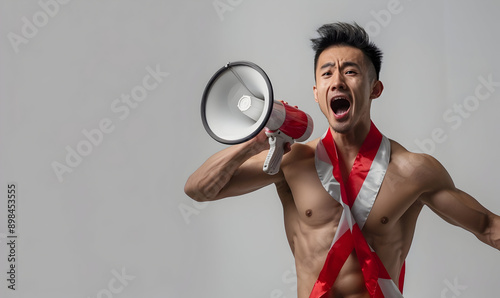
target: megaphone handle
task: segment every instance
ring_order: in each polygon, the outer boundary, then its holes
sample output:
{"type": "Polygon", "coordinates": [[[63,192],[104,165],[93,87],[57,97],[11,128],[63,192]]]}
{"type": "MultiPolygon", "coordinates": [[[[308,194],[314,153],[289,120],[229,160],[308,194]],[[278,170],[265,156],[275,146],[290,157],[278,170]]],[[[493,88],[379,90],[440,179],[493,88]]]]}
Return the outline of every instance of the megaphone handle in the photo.
{"type": "Polygon", "coordinates": [[[282,159],[285,149],[285,144],[288,143],[293,144],[293,139],[285,134],[278,130],[274,132],[266,132],[269,141],[270,147],[268,154],[264,163],[263,170],[266,174],[273,175],[279,172],[280,167],[282,159]]]}

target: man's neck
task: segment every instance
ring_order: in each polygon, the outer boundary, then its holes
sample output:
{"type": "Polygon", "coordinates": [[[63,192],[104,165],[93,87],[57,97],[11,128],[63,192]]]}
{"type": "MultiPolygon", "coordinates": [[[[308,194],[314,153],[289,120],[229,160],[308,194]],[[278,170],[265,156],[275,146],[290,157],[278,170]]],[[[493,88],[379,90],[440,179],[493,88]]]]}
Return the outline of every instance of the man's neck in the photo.
{"type": "Polygon", "coordinates": [[[354,163],[356,157],[359,151],[369,132],[371,125],[371,121],[367,124],[359,125],[347,133],[340,133],[336,132],[331,128],[333,139],[334,139],[340,164],[342,169],[342,174],[345,181],[349,175],[354,163]]]}

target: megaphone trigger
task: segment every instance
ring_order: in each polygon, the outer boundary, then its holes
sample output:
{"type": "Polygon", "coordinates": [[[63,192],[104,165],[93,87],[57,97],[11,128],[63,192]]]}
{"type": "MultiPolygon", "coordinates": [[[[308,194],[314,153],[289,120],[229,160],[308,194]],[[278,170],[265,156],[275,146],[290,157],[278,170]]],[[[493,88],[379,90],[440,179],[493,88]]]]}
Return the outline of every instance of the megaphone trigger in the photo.
{"type": "Polygon", "coordinates": [[[270,148],[267,156],[263,166],[263,171],[270,175],[274,175],[279,172],[282,159],[285,152],[286,143],[293,144],[294,140],[289,136],[285,134],[278,130],[279,131],[266,131],[266,134],[268,137],[270,148]]]}

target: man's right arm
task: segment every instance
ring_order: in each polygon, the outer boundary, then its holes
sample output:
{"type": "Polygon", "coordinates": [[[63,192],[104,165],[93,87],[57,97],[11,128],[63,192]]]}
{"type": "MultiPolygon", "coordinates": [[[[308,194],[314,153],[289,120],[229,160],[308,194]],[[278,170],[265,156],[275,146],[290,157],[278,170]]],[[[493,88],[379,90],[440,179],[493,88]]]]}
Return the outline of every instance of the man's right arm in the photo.
{"type": "Polygon", "coordinates": [[[263,130],[259,135],[244,143],[234,145],[215,154],[205,161],[187,180],[184,190],[186,194],[196,201],[211,201],[223,198],[245,194],[280,180],[283,176],[281,172],[275,175],[269,175],[263,172],[262,166],[267,155],[267,149],[269,149],[269,143],[263,130]]]}

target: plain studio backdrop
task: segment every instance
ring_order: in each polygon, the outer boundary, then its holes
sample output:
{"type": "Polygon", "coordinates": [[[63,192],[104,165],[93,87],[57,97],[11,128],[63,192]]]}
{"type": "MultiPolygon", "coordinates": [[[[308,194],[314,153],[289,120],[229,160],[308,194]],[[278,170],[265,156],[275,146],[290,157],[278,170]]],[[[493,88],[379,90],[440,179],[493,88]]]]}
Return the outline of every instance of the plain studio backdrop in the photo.
{"type": "MultiPolygon", "coordinates": [[[[309,40],[321,24],[339,21],[356,22],[365,28],[384,52],[381,79],[386,86],[382,96],[373,103],[373,119],[380,131],[412,151],[432,154],[446,167],[458,187],[474,196],[489,209],[500,214],[498,114],[500,110],[499,2],[382,0],[372,1],[279,1],[223,0],[191,1],[41,0],[37,1],[2,1],[0,5],[0,243],[0,292],[2,297],[188,297],[296,297],[294,260],[285,237],[281,205],[272,185],[244,196],[198,205],[182,192],[187,177],[210,155],[226,147],[210,138],[204,129],[200,117],[200,98],[211,75],[229,61],[249,60],[264,68],[272,82],[276,97],[299,107],[315,119],[313,138],[321,136],[328,126],[313,98],[313,55],[309,40]],[[15,246],[9,245],[8,214],[8,185],[16,185],[15,246]]],[[[500,253],[477,240],[472,234],[452,226],[425,208],[419,219],[407,263],[405,297],[495,297],[498,292],[500,253]]]]}

